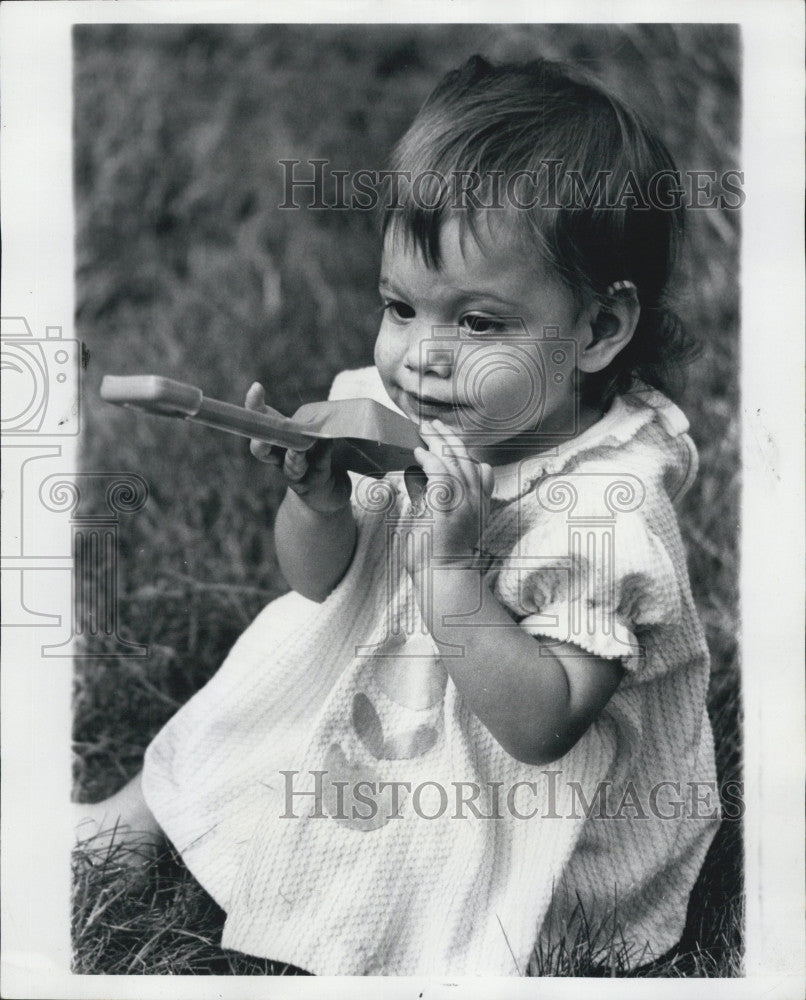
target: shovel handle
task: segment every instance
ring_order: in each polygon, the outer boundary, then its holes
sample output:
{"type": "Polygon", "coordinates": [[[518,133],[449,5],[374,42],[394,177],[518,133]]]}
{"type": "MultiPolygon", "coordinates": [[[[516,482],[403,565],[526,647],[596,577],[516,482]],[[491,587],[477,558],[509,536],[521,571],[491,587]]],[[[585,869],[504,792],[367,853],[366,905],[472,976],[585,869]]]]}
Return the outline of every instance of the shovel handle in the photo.
{"type": "Polygon", "coordinates": [[[105,401],[118,405],[137,408],[148,412],[190,420],[234,434],[267,442],[280,447],[303,451],[309,449],[321,435],[314,433],[300,431],[293,421],[267,406],[262,413],[206,397],[197,387],[156,375],[130,376],[106,376],[102,380],[100,395],[105,401]]]}

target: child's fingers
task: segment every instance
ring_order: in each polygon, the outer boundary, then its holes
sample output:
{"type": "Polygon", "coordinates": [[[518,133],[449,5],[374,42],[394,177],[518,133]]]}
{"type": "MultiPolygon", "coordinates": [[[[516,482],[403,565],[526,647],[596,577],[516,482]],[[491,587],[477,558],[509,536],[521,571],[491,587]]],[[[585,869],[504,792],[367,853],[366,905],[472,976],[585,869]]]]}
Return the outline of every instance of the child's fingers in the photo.
{"type": "Polygon", "coordinates": [[[431,452],[439,456],[442,460],[446,471],[460,480],[468,487],[473,488],[474,484],[480,483],[479,463],[468,454],[467,447],[458,434],[439,420],[428,423],[426,428],[427,438],[431,452]]]}
{"type": "Polygon", "coordinates": [[[308,466],[313,470],[329,474],[332,456],[333,446],[333,441],[329,439],[320,439],[309,449],[304,452],[308,466]]]}
{"type": "Polygon", "coordinates": [[[253,456],[262,462],[279,467],[282,460],[282,450],[272,445],[268,442],[255,439],[250,439],[250,451],[253,456]]]}
{"type": "Polygon", "coordinates": [[[413,453],[416,460],[427,476],[446,476],[447,472],[446,464],[438,454],[423,447],[416,447],[413,453]]]}
{"type": "MultiPolygon", "coordinates": [[[[250,439],[250,451],[253,456],[262,462],[279,467],[282,460],[282,450],[268,442],[256,439],[250,439]]],[[[245,407],[250,410],[262,412],[265,406],[265,392],[263,387],[259,382],[255,382],[250,386],[245,399],[245,407]]]]}
{"type": "Polygon", "coordinates": [[[252,410],[262,410],[265,404],[265,392],[263,386],[258,382],[254,382],[250,387],[246,395],[245,402],[245,408],[252,410]]]}
{"type": "Polygon", "coordinates": [[[301,480],[305,475],[308,470],[308,463],[306,453],[288,449],[286,453],[283,467],[283,471],[287,478],[295,482],[301,480]]]}
{"type": "Polygon", "coordinates": [[[423,421],[421,428],[421,435],[426,444],[426,449],[419,449],[440,460],[447,469],[447,464],[446,460],[450,455],[450,450],[446,445],[445,439],[440,429],[436,424],[429,421],[423,421]]]}
{"type": "Polygon", "coordinates": [[[468,462],[473,461],[467,453],[467,447],[459,435],[440,420],[426,423],[426,433],[432,437],[435,449],[445,458],[451,458],[455,460],[468,462]]]}
{"type": "Polygon", "coordinates": [[[488,463],[481,463],[480,467],[481,481],[483,494],[487,497],[491,497],[495,485],[494,470],[488,463]]]}
{"type": "Polygon", "coordinates": [[[431,422],[424,422],[423,427],[429,446],[428,450],[421,448],[415,449],[415,457],[427,475],[445,475],[453,477],[462,483],[472,493],[479,493],[489,501],[494,487],[494,475],[492,467],[487,463],[480,463],[468,454],[467,447],[458,434],[439,420],[431,422]]]}

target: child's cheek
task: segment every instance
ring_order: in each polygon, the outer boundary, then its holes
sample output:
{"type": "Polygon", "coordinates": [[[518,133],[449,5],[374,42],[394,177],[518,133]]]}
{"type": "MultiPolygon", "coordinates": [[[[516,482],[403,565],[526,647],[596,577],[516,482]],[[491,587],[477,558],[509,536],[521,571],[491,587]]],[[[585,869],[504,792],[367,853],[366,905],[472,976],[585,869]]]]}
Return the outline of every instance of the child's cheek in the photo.
{"type": "Polygon", "coordinates": [[[479,351],[475,357],[470,356],[455,374],[457,397],[473,405],[479,416],[487,420],[491,428],[510,428],[516,430],[538,418],[544,402],[544,377],[532,350],[502,346],[488,351],[479,351]]]}
{"type": "Polygon", "coordinates": [[[374,349],[374,364],[381,370],[383,355],[383,332],[381,331],[376,338],[374,349]]]}
{"type": "Polygon", "coordinates": [[[384,383],[388,387],[388,380],[394,374],[395,368],[395,359],[394,352],[390,338],[387,331],[382,326],[375,343],[374,354],[374,360],[384,383]]]}

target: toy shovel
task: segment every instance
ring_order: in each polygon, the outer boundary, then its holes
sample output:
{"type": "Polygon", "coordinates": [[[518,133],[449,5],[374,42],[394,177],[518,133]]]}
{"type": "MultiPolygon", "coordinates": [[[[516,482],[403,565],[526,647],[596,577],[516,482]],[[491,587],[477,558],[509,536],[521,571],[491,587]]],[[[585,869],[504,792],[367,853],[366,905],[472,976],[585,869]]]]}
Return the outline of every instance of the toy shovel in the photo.
{"type": "Polygon", "coordinates": [[[363,398],[303,404],[290,419],[266,406],[264,413],[205,397],[199,388],[156,375],[120,376],[105,375],[99,392],[105,401],[162,415],[186,419],[238,435],[261,440],[285,449],[306,450],[322,439],[334,439],[333,463],[338,467],[368,475],[380,475],[416,464],[412,453],[414,448],[424,444],[414,423],[374,400],[363,398]]]}

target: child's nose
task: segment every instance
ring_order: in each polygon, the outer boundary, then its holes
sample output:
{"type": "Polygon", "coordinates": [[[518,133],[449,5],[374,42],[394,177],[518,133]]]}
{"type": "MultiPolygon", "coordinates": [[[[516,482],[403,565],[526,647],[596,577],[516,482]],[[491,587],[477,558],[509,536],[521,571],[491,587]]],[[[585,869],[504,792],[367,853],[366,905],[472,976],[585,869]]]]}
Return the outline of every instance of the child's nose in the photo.
{"type": "Polygon", "coordinates": [[[442,378],[450,378],[455,364],[455,352],[458,345],[445,343],[433,335],[433,331],[430,329],[425,331],[412,332],[407,350],[406,365],[410,370],[421,375],[429,374],[442,378]]]}

